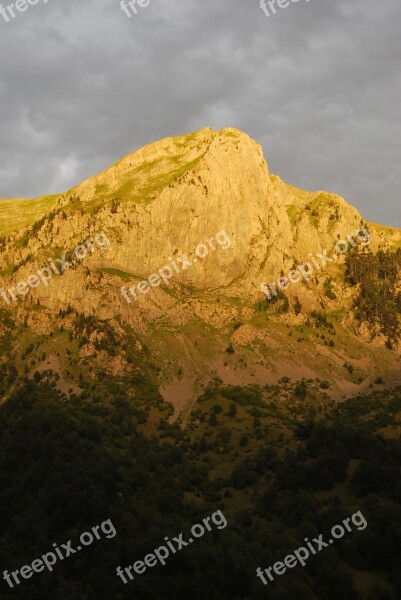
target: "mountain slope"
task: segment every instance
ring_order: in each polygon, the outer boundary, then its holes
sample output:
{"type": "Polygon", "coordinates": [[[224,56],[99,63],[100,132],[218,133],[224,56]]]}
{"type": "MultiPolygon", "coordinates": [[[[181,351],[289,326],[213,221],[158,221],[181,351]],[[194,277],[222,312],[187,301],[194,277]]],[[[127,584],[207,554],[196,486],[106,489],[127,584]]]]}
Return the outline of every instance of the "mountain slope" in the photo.
{"type": "MultiPolygon", "coordinates": [[[[161,140],[123,158],[108,169],[53,200],[46,211],[42,198],[32,202],[41,218],[28,227],[21,220],[0,244],[0,286],[8,290],[48,263],[48,259],[70,253],[75,246],[103,230],[111,246],[97,249],[48,284],[38,286],[9,306],[2,304],[17,323],[26,323],[32,332],[47,334],[59,327],[70,329],[73,313],[59,317],[58,313],[67,309],[105,321],[121,334],[130,327],[140,345],[150,345],[160,372],[161,391],[182,410],[213,374],[232,384],[277,382],[284,374],[295,379],[310,378],[330,381],[330,393],[338,399],[367,388],[380,375],[390,382],[399,377],[399,339],[388,340],[374,314],[371,324],[355,318],[354,307],[358,300],[359,284],[352,284],[345,278],[347,255],[288,289],[277,303],[267,303],[260,284],[274,282],[294,267],[327,250],[330,257],[338,240],[355,234],[363,226],[369,231],[369,249],[361,248],[361,252],[393,252],[401,246],[401,231],[366,223],[355,209],[338,196],[324,192],[308,192],[296,189],[270,174],[259,145],[241,131],[229,128],[218,132],[207,128],[186,136],[161,140]],[[194,258],[194,249],[214,237],[215,249],[189,267],[174,273],[169,281],[128,302],[121,293],[120,286],[131,287],[184,255],[194,258]],[[217,245],[215,236],[224,231],[219,238],[226,243],[217,245]]],[[[110,362],[106,352],[96,353],[94,331],[78,349],[80,359],[98,363],[113,372],[129,369],[124,356],[110,362]]],[[[12,213],[15,207],[0,200],[3,215],[12,213]]],[[[399,271],[391,289],[399,289],[399,271]]]]}

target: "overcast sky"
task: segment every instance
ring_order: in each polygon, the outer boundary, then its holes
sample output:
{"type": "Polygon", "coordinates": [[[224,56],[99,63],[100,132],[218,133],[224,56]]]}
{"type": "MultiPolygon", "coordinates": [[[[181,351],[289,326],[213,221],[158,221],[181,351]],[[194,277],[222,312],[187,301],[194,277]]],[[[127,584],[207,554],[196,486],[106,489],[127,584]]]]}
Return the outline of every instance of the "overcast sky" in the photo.
{"type": "Polygon", "coordinates": [[[0,197],[30,197],[64,191],[148,142],[210,126],[219,129],[229,126],[240,128],[262,144],[270,170],[290,184],[309,190],[324,189],[342,195],[370,220],[401,227],[400,193],[401,183],[401,96],[400,43],[401,0],[298,0],[267,18],[256,0],[153,0],[129,19],[120,8],[120,0],[41,0],[8,22],[0,16],[0,197]]]}

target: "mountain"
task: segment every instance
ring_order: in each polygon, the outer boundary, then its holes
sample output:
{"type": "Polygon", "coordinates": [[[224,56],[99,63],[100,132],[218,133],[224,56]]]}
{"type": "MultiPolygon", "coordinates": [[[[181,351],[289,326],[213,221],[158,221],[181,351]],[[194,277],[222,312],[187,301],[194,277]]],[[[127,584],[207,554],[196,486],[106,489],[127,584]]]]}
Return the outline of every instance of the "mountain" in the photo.
{"type": "MultiPolygon", "coordinates": [[[[326,192],[305,192],[284,183],[278,176],[270,174],[260,146],[247,135],[231,127],[218,132],[208,128],[188,135],[161,140],[130,154],[106,170],[61,195],[28,200],[0,200],[0,286],[8,291],[45,266],[52,274],[51,281],[21,288],[25,293],[0,298],[3,307],[17,324],[24,323],[34,332],[46,335],[62,325],[67,330],[73,316],[59,316],[68,309],[109,323],[116,332],[131,328],[139,345],[152,347],[153,357],[160,370],[160,388],[166,399],[174,401],[178,413],[194,399],[213,374],[230,384],[275,383],[282,377],[329,381],[329,396],[340,399],[367,389],[381,376],[388,384],[400,378],[399,300],[401,231],[367,222],[343,198],[326,192]],[[88,248],[85,256],[58,276],[49,261],[67,255],[80,243],[103,232],[105,245],[88,248]],[[284,289],[266,287],[299,266],[304,276],[284,289]],[[155,286],[139,283],[165,268],[155,286]],[[339,252],[332,252],[339,240],[348,241],[348,252],[340,242],[339,252]],[[380,273],[385,256],[388,272],[380,273]],[[364,271],[371,275],[369,282],[363,280],[364,271]],[[372,296],[369,307],[365,296],[372,296]]],[[[106,353],[96,354],[93,336],[80,342],[79,357],[95,361],[115,375],[128,367],[124,355],[110,361],[106,353]]]]}
{"type": "Polygon", "coordinates": [[[393,600],[401,597],[400,557],[401,539],[401,394],[400,378],[401,230],[368,223],[347,201],[333,194],[298,190],[270,173],[259,145],[243,133],[230,128],[219,131],[208,129],[151,144],[63,194],[38,199],[0,199],[0,555],[3,566],[1,599],[60,600],[187,600],[248,600],[304,598],[310,600],[393,600]],[[313,554],[294,565],[294,555],[303,556],[313,554]],[[170,551],[167,561],[153,562],[170,551]]]}

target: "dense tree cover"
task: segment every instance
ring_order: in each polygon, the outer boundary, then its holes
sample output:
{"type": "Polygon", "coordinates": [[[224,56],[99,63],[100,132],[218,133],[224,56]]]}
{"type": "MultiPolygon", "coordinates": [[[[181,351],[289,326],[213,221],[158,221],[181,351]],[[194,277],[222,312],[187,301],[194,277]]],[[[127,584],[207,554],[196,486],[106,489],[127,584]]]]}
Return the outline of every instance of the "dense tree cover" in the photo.
{"type": "Polygon", "coordinates": [[[68,401],[51,386],[43,382],[27,381],[0,410],[0,548],[1,564],[9,570],[21,567],[51,550],[53,542],[62,543],[110,518],[118,531],[116,538],[99,540],[79,555],[58,564],[53,574],[39,574],[12,590],[7,591],[7,584],[2,582],[2,598],[128,598],[184,597],[185,583],[192,571],[199,571],[209,552],[216,552],[217,535],[210,535],[199,543],[198,558],[196,547],[190,556],[177,559],[172,567],[160,568],[154,577],[151,572],[126,588],[115,574],[116,565],[126,566],[141,558],[163,543],[164,536],[177,534],[216,508],[203,503],[188,502],[184,495],[204,486],[206,470],[191,466],[182,447],[167,442],[162,444],[139,433],[136,427],[137,413],[124,388],[113,383],[113,396],[100,404],[87,393],[68,401]],[[166,586],[166,594],[160,595],[160,585],[166,586]],[[174,576],[183,569],[183,578],[174,576]]]}
{"type": "Polygon", "coordinates": [[[14,324],[9,314],[6,310],[0,308],[0,356],[3,360],[0,360],[0,398],[10,386],[13,384],[17,377],[17,370],[13,360],[14,356],[13,351],[13,338],[14,324]]]}
{"type": "Polygon", "coordinates": [[[227,386],[214,379],[201,396],[186,430],[168,422],[151,370],[123,378],[99,377],[81,382],[83,392],[68,398],[57,390],[45,374],[22,382],[0,409],[0,555],[2,568],[12,571],[51,551],[53,542],[77,541],[81,533],[110,518],[118,531],[115,539],[104,538],[55,566],[53,574],[39,573],[12,590],[1,580],[1,598],[65,600],[185,599],[244,600],[250,599],[289,600],[302,597],[308,600],[363,600],[352,574],[369,572],[373,582],[367,600],[396,599],[401,593],[399,570],[401,539],[401,443],[378,435],[377,428],[397,424],[396,414],[401,410],[400,389],[388,397],[377,394],[318,411],[308,398],[312,385],[285,383],[293,392],[293,404],[281,405],[274,400],[276,388],[227,386]],[[294,568],[265,588],[256,576],[256,567],[268,568],[301,545],[304,538],[324,533],[359,509],[368,521],[368,529],[350,533],[307,563],[307,568],[294,568]],[[214,530],[169,559],[166,565],[154,567],[125,586],[116,575],[115,567],[131,565],[177,534],[189,532],[191,526],[221,507],[229,523],[225,530],[214,530]],[[158,427],[150,427],[151,409],[159,415],[158,427]]]}
{"type": "Polygon", "coordinates": [[[357,318],[368,322],[372,325],[378,325],[382,333],[391,340],[397,338],[400,332],[399,316],[401,312],[401,293],[397,292],[400,279],[401,259],[401,248],[394,253],[380,251],[376,254],[369,252],[359,252],[355,250],[348,253],[346,259],[346,280],[353,285],[359,285],[359,294],[355,304],[357,318]]]}
{"type": "MultiPolygon", "coordinates": [[[[279,529],[284,525],[288,534],[294,535],[301,546],[304,536],[311,537],[327,531],[358,510],[362,511],[368,522],[367,529],[347,535],[306,567],[305,573],[308,578],[308,586],[317,598],[368,598],[372,600],[387,598],[394,600],[401,596],[401,579],[398,573],[401,557],[401,436],[396,440],[385,437],[377,430],[383,427],[400,427],[396,416],[401,410],[401,387],[391,393],[377,392],[367,397],[360,396],[333,408],[327,407],[320,415],[315,405],[305,401],[304,408],[294,412],[290,402],[280,409],[274,402],[265,402],[265,409],[259,411],[258,424],[261,434],[253,450],[237,458],[229,476],[216,479],[217,499],[223,498],[228,506],[237,502],[245,490],[251,498],[244,514],[244,522],[252,521],[255,525],[261,519],[279,529]],[[359,571],[377,579],[367,596],[352,577],[352,571],[359,571]],[[278,425],[292,428],[293,435],[286,439],[272,430],[278,425]]],[[[223,418],[211,432],[206,419],[202,440],[207,440],[207,445],[197,444],[196,449],[211,458],[217,469],[220,451],[220,433],[228,426],[223,418]]],[[[227,385],[220,388],[216,381],[205,391],[209,401],[205,407],[205,394],[199,399],[203,411],[227,395],[227,385]]],[[[244,431],[247,411],[249,427],[255,408],[239,411],[249,390],[245,388],[241,398],[241,388],[233,386],[229,398],[237,398],[238,413],[244,431]]],[[[233,430],[230,435],[232,456],[239,455],[233,430]]],[[[193,415],[199,419],[199,411],[195,410],[193,415]]],[[[275,560],[281,560],[278,554],[274,553],[275,560]]],[[[265,559],[264,564],[271,565],[271,561],[265,559]]],[[[293,386],[295,392],[300,383],[293,386]]],[[[266,395],[259,389],[260,396],[266,395]]]]}

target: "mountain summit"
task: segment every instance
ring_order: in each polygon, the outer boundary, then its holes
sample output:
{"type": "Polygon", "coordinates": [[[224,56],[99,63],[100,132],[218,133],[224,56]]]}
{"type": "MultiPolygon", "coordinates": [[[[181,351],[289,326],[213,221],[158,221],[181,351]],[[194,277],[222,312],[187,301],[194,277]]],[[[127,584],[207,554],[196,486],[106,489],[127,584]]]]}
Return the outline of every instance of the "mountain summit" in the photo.
{"type": "MultiPolygon", "coordinates": [[[[134,331],[139,345],[152,345],[161,371],[161,385],[168,396],[170,388],[189,398],[211,372],[231,382],[276,381],[281,375],[312,376],[323,374],[328,380],[336,378],[335,394],[349,394],[368,384],[379,369],[398,377],[398,311],[400,230],[367,223],[343,198],[326,192],[306,192],[288,185],[270,173],[260,146],[246,134],[232,127],[217,131],[207,128],[197,132],[152,143],[118,161],[114,165],[63,194],[31,200],[0,200],[0,287],[10,290],[53,259],[69,252],[85,240],[103,231],[110,243],[64,271],[59,279],[31,289],[10,306],[3,304],[15,320],[47,335],[58,325],[57,314],[66,309],[112,323],[116,331],[128,326],[134,331]],[[300,265],[328,254],[330,262],[290,287],[283,285],[270,303],[263,292],[261,285],[278,281],[300,265]],[[383,254],[393,275],[384,274],[387,289],[377,273],[373,307],[367,320],[358,308],[365,270],[373,270],[383,254]],[[129,289],[164,268],[172,270],[172,275],[128,301],[120,291],[129,289]],[[333,256],[333,249],[340,240],[350,240],[361,228],[369,233],[369,248],[349,244],[350,252],[333,256]],[[197,247],[209,244],[207,258],[191,260],[197,247]],[[358,377],[349,378],[343,370],[343,364],[353,360],[358,377]],[[393,305],[384,315],[383,289],[391,293],[393,305]],[[174,376],[166,364],[172,361],[184,378],[174,376]],[[187,268],[178,268],[177,260],[187,256],[187,268]],[[230,241],[218,248],[216,235],[230,241]]],[[[80,355],[95,360],[93,338],[80,345],[80,355]]],[[[102,356],[105,368],[124,369],[124,359],[110,363],[102,356]]]]}

